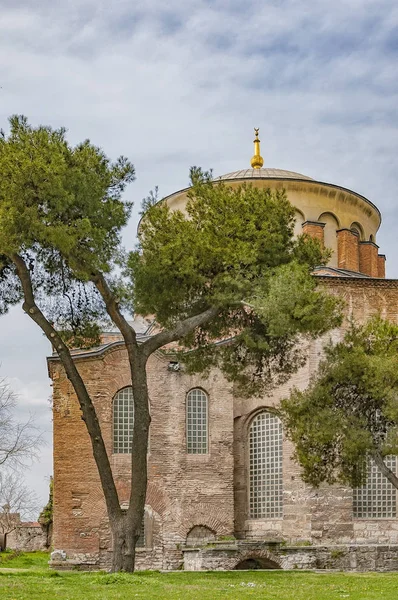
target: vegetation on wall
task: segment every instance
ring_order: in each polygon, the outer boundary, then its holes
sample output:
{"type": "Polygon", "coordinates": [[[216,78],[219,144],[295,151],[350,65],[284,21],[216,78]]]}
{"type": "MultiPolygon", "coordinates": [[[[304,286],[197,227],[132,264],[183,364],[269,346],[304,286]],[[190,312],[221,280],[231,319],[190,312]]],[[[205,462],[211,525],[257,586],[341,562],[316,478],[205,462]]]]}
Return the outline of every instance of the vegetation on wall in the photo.
{"type": "Polygon", "coordinates": [[[294,389],[290,397],[282,402],[282,416],[287,433],[295,445],[295,456],[302,467],[304,481],[316,486],[323,482],[331,483],[340,482],[356,487],[365,484],[369,460],[373,460],[394,487],[398,488],[398,478],[388,467],[384,460],[386,456],[398,454],[398,326],[377,316],[362,325],[352,323],[342,341],[325,349],[326,354],[317,373],[305,391],[294,389]]]}

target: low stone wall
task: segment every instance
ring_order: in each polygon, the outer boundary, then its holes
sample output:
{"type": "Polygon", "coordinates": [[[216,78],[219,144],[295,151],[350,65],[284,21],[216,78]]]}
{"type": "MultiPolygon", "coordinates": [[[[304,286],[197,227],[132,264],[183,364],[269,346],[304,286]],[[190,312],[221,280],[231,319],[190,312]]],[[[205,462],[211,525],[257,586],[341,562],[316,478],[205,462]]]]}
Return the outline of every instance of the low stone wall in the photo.
{"type": "Polygon", "coordinates": [[[230,570],[238,568],[254,568],[307,569],[357,571],[398,571],[398,545],[344,545],[322,546],[288,546],[278,543],[256,542],[238,542],[232,543],[217,543],[199,548],[183,548],[184,562],[184,570],[191,571],[216,570],[230,570]]]}
{"type": "Polygon", "coordinates": [[[47,530],[38,523],[31,523],[21,523],[12,531],[6,535],[6,545],[7,549],[30,552],[28,551],[48,550],[47,530]]]}

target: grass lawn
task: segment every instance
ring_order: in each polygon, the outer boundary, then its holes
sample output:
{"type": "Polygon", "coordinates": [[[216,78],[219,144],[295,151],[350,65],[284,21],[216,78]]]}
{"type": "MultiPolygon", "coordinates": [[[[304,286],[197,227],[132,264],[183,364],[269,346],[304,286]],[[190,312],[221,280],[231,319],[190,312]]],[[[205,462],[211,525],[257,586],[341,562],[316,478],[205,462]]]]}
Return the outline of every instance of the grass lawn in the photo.
{"type": "Polygon", "coordinates": [[[0,554],[0,598],[6,600],[126,600],[134,599],[153,600],[206,600],[258,598],[284,600],[336,600],[342,598],[353,600],[398,600],[398,573],[387,574],[319,573],[292,571],[215,572],[211,573],[186,572],[176,573],[143,572],[132,575],[120,574],[66,572],[54,572],[44,567],[49,557],[43,553],[27,553],[11,559],[0,554]]]}

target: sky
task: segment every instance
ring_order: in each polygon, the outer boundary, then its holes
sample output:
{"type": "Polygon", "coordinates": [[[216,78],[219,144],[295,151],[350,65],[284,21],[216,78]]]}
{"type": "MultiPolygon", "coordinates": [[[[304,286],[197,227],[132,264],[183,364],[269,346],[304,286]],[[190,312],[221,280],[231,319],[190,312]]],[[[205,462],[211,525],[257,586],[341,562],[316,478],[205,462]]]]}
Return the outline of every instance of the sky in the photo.
{"type": "MultiPolygon", "coordinates": [[[[125,195],[136,204],[131,222],[124,232],[124,244],[133,247],[141,199],[157,185],[161,197],[187,186],[189,166],[196,165],[213,169],[215,176],[248,167],[253,151],[253,127],[259,127],[264,166],[296,171],[319,180],[349,188],[369,198],[382,212],[383,222],[376,241],[387,256],[387,277],[398,277],[397,249],[398,213],[397,201],[398,183],[398,3],[394,0],[246,0],[184,0],[149,0],[145,2],[88,0],[0,0],[0,127],[7,132],[9,115],[25,114],[32,125],[66,126],[71,144],[88,138],[113,158],[126,154],[136,166],[136,179],[125,195]]],[[[27,484],[36,491],[42,505],[47,501],[49,477],[52,473],[50,387],[46,364],[50,346],[32,321],[17,306],[0,320],[0,376],[7,377],[19,397],[18,409],[21,420],[33,412],[47,439],[39,460],[25,474],[27,484]]]]}

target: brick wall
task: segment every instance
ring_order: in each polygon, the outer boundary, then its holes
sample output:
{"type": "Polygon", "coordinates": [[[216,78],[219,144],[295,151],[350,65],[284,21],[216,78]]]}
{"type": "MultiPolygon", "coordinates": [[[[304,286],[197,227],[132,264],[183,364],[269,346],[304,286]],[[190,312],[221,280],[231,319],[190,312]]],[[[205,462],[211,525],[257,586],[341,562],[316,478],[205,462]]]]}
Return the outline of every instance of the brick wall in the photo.
{"type": "MultiPolygon", "coordinates": [[[[207,380],[168,370],[168,360],[153,355],[148,364],[148,379],[151,401],[150,452],[148,458],[149,478],[147,504],[159,517],[162,541],[153,544],[158,550],[164,548],[165,568],[178,567],[182,558],[179,547],[185,540],[188,532],[194,525],[204,525],[216,531],[220,536],[233,534],[233,458],[232,454],[233,432],[233,402],[230,387],[219,373],[214,373],[207,380]],[[211,426],[209,441],[209,454],[189,456],[186,452],[185,427],[185,402],[187,391],[200,385],[208,394],[211,426]]],[[[52,366],[54,382],[54,521],[53,546],[72,556],[78,555],[88,558],[101,555],[104,562],[111,544],[104,501],[96,466],[92,457],[90,441],[80,414],[80,409],[70,384],[58,362],[52,366]]],[[[129,500],[129,455],[112,455],[112,419],[111,403],[116,391],[130,384],[127,357],[124,349],[116,348],[97,358],[88,358],[78,361],[78,367],[93,399],[100,422],[116,480],[121,504],[129,500]]],[[[145,564],[145,552],[139,551],[138,563],[145,564]]]]}
{"type": "MultiPolygon", "coordinates": [[[[151,422],[147,508],[151,514],[152,539],[151,546],[138,551],[137,564],[139,568],[180,568],[183,559],[182,550],[188,532],[196,525],[206,526],[220,536],[236,535],[247,540],[284,540],[291,542],[307,540],[314,544],[361,543],[398,543],[398,527],[396,521],[354,520],[352,514],[352,492],[349,488],[323,486],[318,490],[313,490],[301,481],[299,468],[291,458],[293,451],[291,444],[285,439],[283,459],[284,490],[283,519],[248,519],[248,450],[247,433],[253,415],[262,409],[277,409],[280,399],[287,395],[292,384],[305,388],[321,357],[323,340],[315,340],[308,346],[308,361],[289,383],[279,388],[270,397],[245,399],[233,396],[231,388],[219,372],[215,371],[206,379],[186,375],[183,371],[169,372],[167,359],[160,355],[151,357],[147,367],[151,402],[151,422]],[[186,451],[185,428],[185,401],[187,392],[194,387],[201,387],[208,393],[210,426],[209,453],[204,455],[188,455],[186,451]]],[[[67,559],[78,564],[107,566],[110,562],[111,540],[103,496],[87,433],[71,386],[58,362],[53,362],[51,367],[54,383],[54,522],[53,547],[64,552],[67,559]]],[[[93,399],[101,424],[118,488],[121,503],[129,501],[129,455],[112,455],[112,399],[117,391],[130,384],[127,357],[123,347],[114,345],[100,355],[76,359],[78,367],[93,399]]],[[[377,313],[398,323],[398,281],[319,277],[319,283],[333,293],[345,299],[347,316],[352,316],[361,321],[377,313]]],[[[343,332],[337,330],[329,335],[338,340],[343,332]]]]}
{"type": "Polygon", "coordinates": [[[358,235],[349,229],[341,229],[337,231],[338,257],[338,268],[359,272],[360,271],[359,264],[359,255],[358,244],[359,242],[358,235]]]}
{"type": "Polygon", "coordinates": [[[385,278],[385,270],[386,256],[383,254],[379,254],[378,257],[378,275],[376,275],[380,278],[385,278]]]}
{"type": "Polygon", "coordinates": [[[379,272],[378,246],[374,243],[369,241],[366,242],[364,241],[359,243],[359,271],[371,277],[379,277],[379,272]]]}
{"type": "Polygon", "coordinates": [[[302,225],[302,233],[319,240],[322,246],[324,245],[324,231],[325,223],[319,222],[309,221],[305,221],[302,225]]]}

